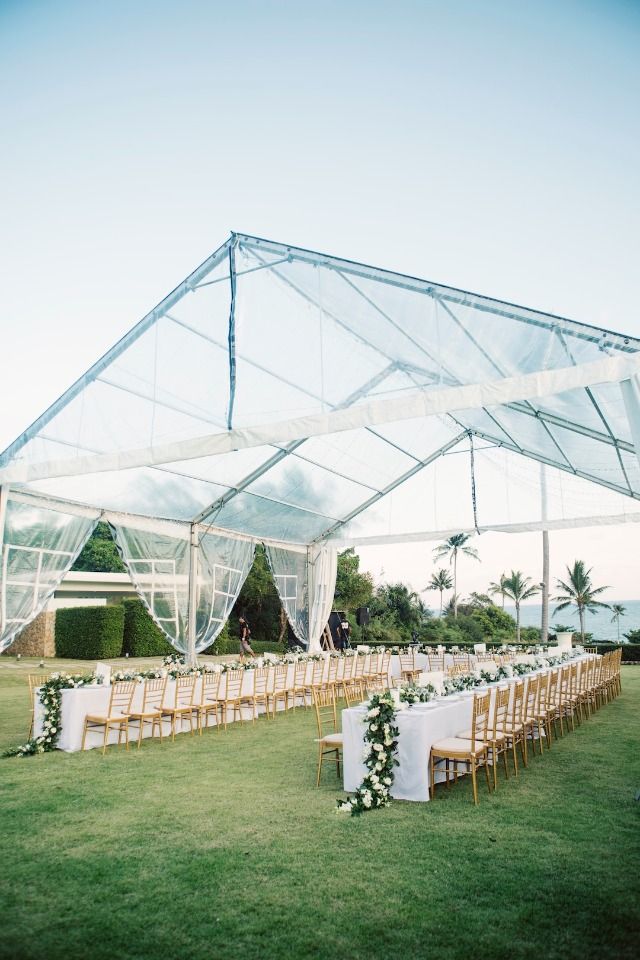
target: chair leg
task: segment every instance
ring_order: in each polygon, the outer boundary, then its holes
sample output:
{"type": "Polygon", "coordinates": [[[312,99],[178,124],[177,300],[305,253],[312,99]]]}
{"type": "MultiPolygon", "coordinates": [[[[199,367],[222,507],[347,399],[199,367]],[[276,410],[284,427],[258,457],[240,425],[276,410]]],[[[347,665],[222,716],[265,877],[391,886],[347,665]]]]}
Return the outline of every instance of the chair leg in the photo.
{"type": "Polygon", "coordinates": [[[473,758],[471,761],[471,771],[474,803],[477,807],[479,801],[478,800],[477,782],[476,773],[476,768],[475,761],[473,758]]]}
{"type": "Polygon", "coordinates": [[[85,745],[88,726],[87,725],[87,721],[85,717],[85,719],[82,742],[81,750],[84,751],[85,749],[85,745]]]}
{"type": "MultiPolygon", "coordinates": [[[[492,789],[489,773],[488,766],[488,757],[489,756],[485,755],[485,759],[484,766],[485,777],[489,793],[491,793],[492,789]]],[[[494,776],[495,778],[495,771],[494,776]]],[[[494,766],[495,768],[495,763],[494,766]]]]}
{"type": "Polygon", "coordinates": [[[129,731],[128,720],[125,720],[123,726],[124,724],[125,742],[125,750],[128,751],[129,749],[129,731]]]}
{"type": "Polygon", "coordinates": [[[103,748],[103,756],[105,756],[108,737],[109,727],[108,723],[105,723],[104,727],[103,748]]]}
{"type": "Polygon", "coordinates": [[[504,769],[505,769],[505,777],[508,781],[509,777],[509,768],[508,763],[507,748],[505,743],[502,753],[504,769]]]}
{"type": "Polygon", "coordinates": [[[318,761],[317,770],[317,774],[316,787],[318,788],[320,783],[320,779],[322,760],[322,747],[320,744],[319,747],[318,761]]]}

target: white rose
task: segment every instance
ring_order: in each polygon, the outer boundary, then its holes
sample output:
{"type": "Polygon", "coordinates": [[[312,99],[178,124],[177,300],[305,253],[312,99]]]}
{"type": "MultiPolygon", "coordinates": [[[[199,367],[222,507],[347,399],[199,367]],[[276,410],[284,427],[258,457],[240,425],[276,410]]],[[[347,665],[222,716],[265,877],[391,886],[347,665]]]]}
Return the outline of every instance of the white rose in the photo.
{"type": "Polygon", "coordinates": [[[376,732],[378,729],[378,725],[374,724],[370,724],[369,726],[369,730],[372,732],[376,732]]]}

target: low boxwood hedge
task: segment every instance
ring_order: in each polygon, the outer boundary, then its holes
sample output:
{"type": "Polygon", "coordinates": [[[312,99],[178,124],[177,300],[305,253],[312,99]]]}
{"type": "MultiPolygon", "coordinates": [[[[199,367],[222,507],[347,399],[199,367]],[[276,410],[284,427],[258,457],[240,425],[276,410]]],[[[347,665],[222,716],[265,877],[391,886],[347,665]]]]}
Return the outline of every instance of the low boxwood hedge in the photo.
{"type": "Polygon", "coordinates": [[[57,611],[55,625],[55,648],[57,657],[72,659],[108,659],[121,657],[123,650],[124,612],[121,604],[110,606],[62,608],[57,611]]]}
{"type": "Polygon", "coordinates": [[[133,657],[163,657],[176,652],[154,621],[143,602],[139,599],[128,599],[123,601],[124,615],[124,634],[123,653],[133,657]]]}
{"type": "Polygon", "coordinates": [[[636,644],[626,643],[622,644],[612,643],[602,643],[595,642],[588,645],[596,650],[600,655],[620,648],[622,649],[622,663],[640,663],[640,644],[636,644]]]}

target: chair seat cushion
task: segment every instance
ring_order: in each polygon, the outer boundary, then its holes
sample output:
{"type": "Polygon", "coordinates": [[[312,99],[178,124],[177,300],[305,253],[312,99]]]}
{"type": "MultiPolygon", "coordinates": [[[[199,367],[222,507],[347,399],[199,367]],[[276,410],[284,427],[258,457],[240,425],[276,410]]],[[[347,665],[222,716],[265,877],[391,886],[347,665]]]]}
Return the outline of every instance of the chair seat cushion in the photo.
{"type": "Polygon", "coordinates": [[[478,756],[486,753],[486,744],[475,744],[475,749],[472,749],[473,745],[471,739],[456,737],[449,737],[441,740],[432,745],[432,753],[438,754],[444,756],[463,755],[478,756]]]}
{"type": "Polygon", "coordinates": [[[328,743],[326,744],[343,745],[343,737],[342,733],[331,733],[323,736],[322,738],[316,739],[316,742],[323,744],[328,743]]]}
{"type": "Polygon", "coordinates": [[[157,718],[161,717],[162,713],[161,709],[157,709],[157,710],[129,712],[128,717],[131,719],[136,719],[157,718]]]}
{"type": "Polygon", "coordinates": [[[86,715],[86,721],[102,724],[110,722],[124,722],[128,721],[128,715],[118,714],[109,717],[92,715],[86,715]]]}

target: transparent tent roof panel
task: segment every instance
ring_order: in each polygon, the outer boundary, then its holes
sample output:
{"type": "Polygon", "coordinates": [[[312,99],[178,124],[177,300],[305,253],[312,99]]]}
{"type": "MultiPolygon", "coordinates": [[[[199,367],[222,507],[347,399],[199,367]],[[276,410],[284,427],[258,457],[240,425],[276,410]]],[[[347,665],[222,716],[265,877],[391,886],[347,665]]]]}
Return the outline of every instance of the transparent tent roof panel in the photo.
{"type": "MultiPolygon", "coordinates": [[[[150,314],[2,456],[0,468],[14,464],[38,464],[45,476],[48,462],[66,461],[71,475],[16,483],[54,496],[134,513],[189,521],[211,507],[209,519],[231,530],[306,543],[346,519],[361,532],[377,517],[429,476],[453,474],[447,482],[454,515],[466,520],[469,507],[467,468],[457,453],[421,470],[421,465],[462,434],[474,433],[482,464],[482,444],[500,444],[640,497],[640,472],[619,383],[595,383],[588,389],[563,390],[528,401],[457,410],[453,413],[376,422],[290,441],[274,430],[267,444],[252,438],[250,447],[212,455],[182,454],[180,444],[225,436],[229,427],[250,430],[369,405],[468,384],[480,384],[539,371],[560,370],[640,351],[640,342],[632,338],[414,278],[243,235],[235,235],[150,314]],[[133,451],[149,464],[133,469],[104,469],[84,475],[78,458],[115,453],[127,456],[133,451]],[[174,444],[177,455],[155,458],[157,450],[174,444]],[[367,507],[370,497],[396,486],[396,490],[367,507]],[[231,268],[235,271],[235,296],[232,300],[231,268]]],[[[512,473],[509,483],[528,488],[528,481],[512,473]]],[[[539,467],[524,459],[534,477],[539,467]]]]}

